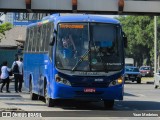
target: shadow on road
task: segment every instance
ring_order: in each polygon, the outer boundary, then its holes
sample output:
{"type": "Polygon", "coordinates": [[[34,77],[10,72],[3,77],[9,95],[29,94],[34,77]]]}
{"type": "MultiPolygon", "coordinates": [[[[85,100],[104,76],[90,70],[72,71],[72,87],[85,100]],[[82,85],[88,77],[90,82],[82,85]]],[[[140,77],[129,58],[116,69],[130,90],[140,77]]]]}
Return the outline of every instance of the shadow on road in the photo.
{"type": "Polygon", "coordinates": [[[125,109],[132,110],[160,110],[160,102],[150,101],[117,101],[116,103],[117,105],[121,105],[122,107],[121,106],[120,110],[127,110],[125,109]]]}

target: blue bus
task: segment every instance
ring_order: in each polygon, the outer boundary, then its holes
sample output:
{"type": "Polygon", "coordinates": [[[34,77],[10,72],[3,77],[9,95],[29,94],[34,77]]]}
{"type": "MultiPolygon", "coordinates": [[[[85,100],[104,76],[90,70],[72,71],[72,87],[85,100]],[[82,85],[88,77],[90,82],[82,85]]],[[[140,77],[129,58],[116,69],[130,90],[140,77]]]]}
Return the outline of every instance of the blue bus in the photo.
{"type": "Polygon", "coordinates": [[[120,24],[118,20],[101,16],[84,14],[82,15],[77,15],[73,14],[69,15],[54,14],[43,18],[42,21],[32,24],[27,27],[26,39],[24,51],[24,81],[25,87],[29,90],[31,100],[38,100],[41,96],[45,98],[46,105],[49,107],[54,106],[58,100],[72,99],[73,100],[96,101],[104,101],[104,107],[108,109],[112,109],[114,105],[114,100],[123,100],[124,82],[123,73],[124,75],[124,48],[126,45],[127,39],[125,36],[120,24]]]}

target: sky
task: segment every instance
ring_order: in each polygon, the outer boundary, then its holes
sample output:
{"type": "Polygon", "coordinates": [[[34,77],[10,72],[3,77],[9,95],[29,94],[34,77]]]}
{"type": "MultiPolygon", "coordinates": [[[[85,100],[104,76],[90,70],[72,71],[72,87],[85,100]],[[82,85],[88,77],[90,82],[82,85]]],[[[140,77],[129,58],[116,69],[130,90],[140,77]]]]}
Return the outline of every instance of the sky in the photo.
{"type": "MultiPolygon", "coordinates": [[[[107,17],[113,18],[117,16],[118,15],[104,15],[107,17]]],[[[5,17],[5,15],[2,15],[0,18],[0,20],[4,21],[5,17]]]]}

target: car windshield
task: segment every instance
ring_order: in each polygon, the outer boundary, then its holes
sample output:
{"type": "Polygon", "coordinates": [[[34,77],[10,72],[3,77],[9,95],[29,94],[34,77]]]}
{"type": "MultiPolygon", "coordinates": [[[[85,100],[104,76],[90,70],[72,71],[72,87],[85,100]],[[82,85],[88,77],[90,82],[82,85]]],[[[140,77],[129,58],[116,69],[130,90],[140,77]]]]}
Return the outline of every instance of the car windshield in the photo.
{"type": "Polygon", "coordinates": [[[106,71],[111,70],[109,71],[120,70],[123,66],[123,52],[121,31],[120,26],[115,25],[111,24],[93,23],[62,23],[58,25],[58,30],[56,46],[56,64],[57,68],[61,69],[79,71],[106,71]]]}
{"type": "Polygon", "coordinates": [[[150,67],[141,67],[140,71],[141,70],[150,70],[150,67]]]}
{"type": "Polygon", "coordinates": [[[139,72],[139,69],[137,68],[125,68],[125,71],[128,72],[139,72]]]}

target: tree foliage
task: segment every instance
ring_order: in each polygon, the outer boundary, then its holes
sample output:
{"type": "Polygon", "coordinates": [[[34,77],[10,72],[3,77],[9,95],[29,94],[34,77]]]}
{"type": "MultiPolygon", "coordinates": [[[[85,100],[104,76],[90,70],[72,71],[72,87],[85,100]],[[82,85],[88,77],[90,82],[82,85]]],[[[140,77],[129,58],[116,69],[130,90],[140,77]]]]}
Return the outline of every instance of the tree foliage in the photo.
{"type": "MultiPolygon", "coordinates": [[[[152,16],[121,16],[117,18],[121,23],[124,31],[127,37],[128,41],[128,49],[127,47],[125,51],[126,53],[126,57],[130,57],[134,58],[134,59],[137,64],[137,66],[140,66],[145,63],[144,62],[146,59],[146,65],[151,65],[153,64],[154,48],[154,17],[152,16]]],[[[158,26],[160,25],[160,21],[158,21],[158,26]]],[[[160,36],[159,34],[157,35],[160,36]]],[[[158,38],[160,37],[156,37],[158,38]]],[[[159,30],[159,27],[158,28],[159,30]]],[[[159,48],[159,45],[158,46],[159,48]]]]}
{"type": "Polygon", "coordinates": [[[4,35],[5,35],[5,31],[7,31],[11,29],[13,27],[11,23],[6,22],[6,23],[0,25],[0,33],[4,35]]]}
{"type": "Polygon", "coordinates": [[[0,41],[5,35],[5,31],[7,31],[11,29],[13,27],[11,23],[6,22],[6,23],[0,25],[0,41]]]}

